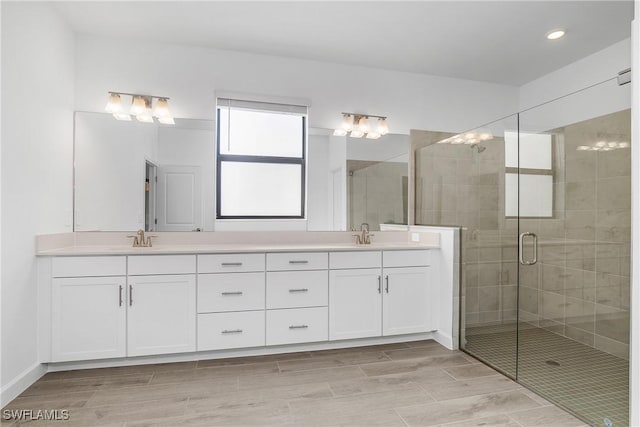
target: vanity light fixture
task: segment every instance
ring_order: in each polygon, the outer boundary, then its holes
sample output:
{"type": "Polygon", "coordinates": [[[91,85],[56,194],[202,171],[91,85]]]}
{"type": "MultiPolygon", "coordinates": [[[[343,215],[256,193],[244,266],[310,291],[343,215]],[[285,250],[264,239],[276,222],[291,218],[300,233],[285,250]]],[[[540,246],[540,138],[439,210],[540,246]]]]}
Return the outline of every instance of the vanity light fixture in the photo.
{"type": "Polygon", "coordinates": [[[168,105],[169,98],[163,96],[145,95],[121,92],[110,92],[107,105],[105,111],[112,114],[117,120],[130,121],[134,115],[138,121],[146,123],[154,123],[154,116],[162,124],[174,125],[175,122],[170,112],[168,105]],[[128,113],[124,111],[122,104],[122,96],[127,96],[131,97],[131,107],[128,113]],[[153,100],[157,98],[155,109],[153,109],[153,100]]]}
{"type": "Polygon", "coordinates": [[[377,139],[384,135],[388,134],[389,130],[387,120],[387,118],[383,116],[369,115],[353,113],[348,113],[342,112],[343,118],[340,127],[336,128],[333,133],[334,136],[349,136],[355,138],[365,137],[368,139],[377,139]],[[375,118],[377,121],[374,128],[370,122],[370,118],[375,118]]]}

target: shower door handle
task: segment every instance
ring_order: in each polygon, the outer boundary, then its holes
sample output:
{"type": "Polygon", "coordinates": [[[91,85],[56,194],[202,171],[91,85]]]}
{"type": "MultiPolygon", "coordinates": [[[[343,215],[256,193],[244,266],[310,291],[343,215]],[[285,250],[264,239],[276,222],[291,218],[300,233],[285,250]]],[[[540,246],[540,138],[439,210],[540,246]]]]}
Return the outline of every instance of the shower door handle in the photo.
{"type": "Polygon", "coordinates": [[[520,264],[525,265],[533,265],[537,263],[537,259],[538,239],[536,234],[531,232],[525,232],[520,234],[519,239],[519,260],[520,264]],[[523,257],[524,244],[524,238],[529,236],[533,238],[533,259],[525,261],[523,257]]]}

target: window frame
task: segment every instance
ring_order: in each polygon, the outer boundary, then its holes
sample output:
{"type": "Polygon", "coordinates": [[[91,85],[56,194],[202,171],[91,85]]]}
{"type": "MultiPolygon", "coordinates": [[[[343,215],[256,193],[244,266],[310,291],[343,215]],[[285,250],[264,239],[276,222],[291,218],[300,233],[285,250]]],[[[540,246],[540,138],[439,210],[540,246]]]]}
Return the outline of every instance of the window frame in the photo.
{"type": "Polygon", "coordinates": [[[307,146],[307,116],[302,113],[302,146],[301,157],[291,157],[248,155],[221,154],[220,145],[220,122],[221,106],[217,105],[216,108],[216,203],[216,220],[223,220],[232,219],[245,220],[306,219],[306,168],[307,146]],[[301,176],[300,215],[260,215],[256,216],[250,215],[222,215],[221,210],[222,170],[221,166],[223,162],[251,163],[272,164],[292,164],[301,166],[301,176]]]}

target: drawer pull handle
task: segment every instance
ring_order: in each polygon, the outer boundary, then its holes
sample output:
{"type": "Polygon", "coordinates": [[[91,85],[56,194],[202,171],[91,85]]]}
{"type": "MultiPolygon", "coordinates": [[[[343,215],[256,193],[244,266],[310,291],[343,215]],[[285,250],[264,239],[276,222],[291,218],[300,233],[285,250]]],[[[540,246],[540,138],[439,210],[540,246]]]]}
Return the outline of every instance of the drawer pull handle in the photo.
{"type": "Polygon", "coordinates": [[[244,331],[241,329],[237,329],[233,330],[224,330],[223,329],[222,334],[230,334],[241,333],[244,331]]]}
{"type": "Polygon", "coordinates": [[[310,262],[307,260],[291,260],[290,259],[289,264],[307,264],[310,262]]]}
{"type": "Polygon", "coordinates": [[[224,267],[225,266],[241,266],[244,264],[241,262],[224,262],[220,264],[224,267]]]}
{"type": "Polygon", "coordinates": [[[241,295],[244,293],[241,291],[236,291],[234,292],[222,292],[221,294],[224,296],[241,295]]]}
{"type": "Polygon", "coordinates": [[[295,293],[308,292],[308,289],[306,288],[301,288],[297,289],[289,289],[290,294],[291,293],[295,293]]]}
{"type": "Polygon", "coordinates": [[[308,325],[293,325],[289,326],[289,329],[307,329],[308,327],[308,325]]]}

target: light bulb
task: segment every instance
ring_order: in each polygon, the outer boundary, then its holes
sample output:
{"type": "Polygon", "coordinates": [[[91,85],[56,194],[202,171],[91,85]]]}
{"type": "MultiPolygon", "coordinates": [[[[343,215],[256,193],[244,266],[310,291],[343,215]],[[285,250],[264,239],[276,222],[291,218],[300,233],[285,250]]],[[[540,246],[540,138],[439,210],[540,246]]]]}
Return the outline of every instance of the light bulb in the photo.
{"type": "Polygon", "coordinates": [[[630,143],[628,142],[620,142],[618,145],[619,148],[628,148],[630,147],[630,143]]]}
{"type": "Polygon", "coordinates": [[[607,146],[607,143],[604,141],[600,141],[595,144],[596,147],[603,147],[607,146]]]}
{"type": "Polygon", "coordinates": [[[366,138],[369,139],[378,139],[381,137],[380,133],[373,131],[368,133],[367,132],[366,138]]]}
{"type": "Polygon", "coordinates": [[[145,99],[141,96],[134,96],[133,98],[131,110],[130,111],[131,115],[137,116],[143,113],[146,109],[146,104],[145,99]]]}
{"type": "Polygon", "coordinates": [[[136,115],[136,119],[141,122],[146,123],[154,123],[152,113],[151,115],[151,110],[147,108],[145,108],[141,113],[136,115]]]}
{"type": "Polygon", "coordinates": [[[125,113],[113,113],[113,117],[117,119],[117,120],[126,121],[131,121],[131,117],[129,114],[125,113]]]}
{"type": "Polygon", "coordinates": [[[346,136],[347,132],[346,130],[342,129],[335,129],[333,133],[334,136],[346,136]]]}
{"type": "Polygon", "coordinates": [[[364,116],[360,118],[358,122],[358,128],[363,134],[368,133],[370,128],[369,125],[369,121],[367,117],[365,116],[364,116]]]}
{"type": "Polygon", "coordinates": [[[156,101],[156,106],[154,111],[154,115],[159,118],[164,117],[170,117],[171,115],[168,106],[168,100],[165,98],[159,98],[157,102],[156,101]]]}
{"type": "Polygon", "coordinates": [[[349,137],[350,136],[354,138],[359,138],[363,137],[365,133],[359,129],[355,129],[350,133],[349,137]]]}
{"type": "Polygon", "coordinates": [[[607,143],[608,147],[615,148],[619,147],[618,146],[618,143],[614,141],[607,143]]]}
{"type": "Polygon", "coordinates": [[[377,124],[377,131],[380,135],[384,135],[388,134],[389,130],[387,122],[388,121],[384,118],[379,118],[377,124]]]}
{"type": "Polygon", "coordinates": [[[461,144],[465,142],[465,139],[460,136],[458,136],[450,142],[452,143],[450,144],[461,144]]]}
{"type": "Polygon", "coordinates": [[[105,108],[106,112],[114,114],[122,112],[122,108],[121,99],[119,94],[112,93],[109,95],[109,99],[107,104],[105,108]]]}
{"type": "Polygon", "coordinates": [[[584,145],[582,146],[578,146],[576,150],[579,151],[589,151],[590,149],[590,147],[588,146],[584,146],[584,145]]]}
{"type": "Polygon", "coordinates": [[[342,121],[341,128],[346,132],[344,133],[349,132],[353,129],[353,116],[349,114],[345,114],[342,121]]]}
{"type": "Polygon", "coordinates": [[[487,132],[488,133],[483,133],[479,135],[480,140],[482,141],[486,141],[492,139],[494,139],[493,138],[492,134],[487,132]]]}

